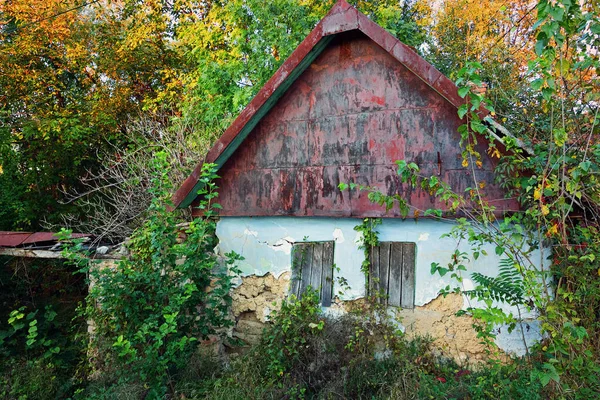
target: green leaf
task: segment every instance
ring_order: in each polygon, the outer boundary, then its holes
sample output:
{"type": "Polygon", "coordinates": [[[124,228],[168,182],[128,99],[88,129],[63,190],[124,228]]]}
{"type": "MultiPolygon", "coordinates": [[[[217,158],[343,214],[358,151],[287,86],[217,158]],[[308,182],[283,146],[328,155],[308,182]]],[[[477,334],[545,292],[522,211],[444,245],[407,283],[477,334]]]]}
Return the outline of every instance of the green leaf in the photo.
{"type": "Polygon", "coordinates": [[[482,122],[478,121],[472,121],[471,124],[471,129],[476,132],[478,133],[482,133],[486,131],[486,127],[482,122]]]}
{"type": "Polygon", "coordinates": [[[588,172],[591,165],[591,162],[588,160],[580,162],[579,167],[579,168],[585,172],[588,172]]]}
{"type": "Polygon", "coordinates": [[[439,267],[439,263],[433,262],[432,264],[431,262],[431,267],[430,271],[431,275],[434,275],[437,271],[439,267]]]}
{"type": "Polygon", "coordinates": [[[557,5],[556,6],[550,7],[549,10],[549,15],[557,21],[561,22],[563,20],[564,12],[565,14],[565,9],[557,5]]]}
{"type": "Polygon", "coordinates": [[[536,43],[535,48],[536,55],[541,56],[548,43],[548,39],[546,34],[544,32],[540,32],[538,35],[537,39],[538,39],[536,43]]]}
{"type": "Polygon", "coordinates": [[[561,128],[562,129],[554,129],[553,133],[553,137],[555,144],[559,147],[561,147],[566,143],[567,139],[567,134],[565,130],[561,128]]]}
{"type": "Polygon", "coordinates": [[[546,101],[550,101],[552,96],[554,93],[555,92],[554,89],[547,87],[542,89],[542,96],[546,101]]]}
{"type": "Polygon", "coordinates": [[[544,80],[540,78],[536,79],[531,83],[531,85],[532,89],[537,91],[541,89],[544,83],[544,80]]]}
{"type": "Polygon", "coordinates": [[[469,87],[463,87],[459,89],[458,90],[458,94],[461,98],[465,98],[468,93],[469,93],[470,89],[469,87]]]}
{"type": "Polygon", "coordinates": [[[476,111],[479,109],[483,98],[481,96],[474,94],[472,94],[471,99],[472,107],[470,108],[474,111],[476,111]]]}

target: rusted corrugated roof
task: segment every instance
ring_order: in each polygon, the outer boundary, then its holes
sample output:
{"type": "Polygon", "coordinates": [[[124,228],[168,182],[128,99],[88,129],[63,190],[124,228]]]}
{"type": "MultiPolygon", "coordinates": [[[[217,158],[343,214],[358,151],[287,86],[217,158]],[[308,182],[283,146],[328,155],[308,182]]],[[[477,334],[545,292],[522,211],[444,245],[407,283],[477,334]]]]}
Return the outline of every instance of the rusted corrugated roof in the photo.
{"type": "Polygon", "coordinates": [[[321,53],[338,33],[353,31],[360,31],[382,48],[456,108],[465,102],[458,95],[458,89],[454,83],[421,57],[413,50],[357,10],[344,0],[339,0],[330,11],[288,58],[208,152],[205,158],[184,182],[172,198],[175,207],[188,207],[196,197],[196,193],[202,184],[199,180],[203,163],[215,163],[219,169],[237,149],[256,125],[269,111],[292,84],[321,53]]]}
{"type": "MultiPolygon", "coordinates": [[[[13,248],[20,247],[28,247],[38,245],[44,245],[46,246],[58,243],[58,238],[55,233],[47,232],[22,232],[0,231],[0,247],[9,247],[13,248]]],[[[73,238],[80,238],[91,237],[91,234],[74,233],[70,235],[73,238]]]]}

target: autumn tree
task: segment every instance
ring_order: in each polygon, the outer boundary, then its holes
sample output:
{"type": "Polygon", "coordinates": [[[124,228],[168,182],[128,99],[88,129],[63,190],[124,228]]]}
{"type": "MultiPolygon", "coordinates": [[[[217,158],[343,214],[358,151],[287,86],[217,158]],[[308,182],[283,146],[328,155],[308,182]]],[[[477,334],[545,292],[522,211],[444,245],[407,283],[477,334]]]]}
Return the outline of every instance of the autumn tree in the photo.
{"type": "Polygon", "coordinates": [[[147,100],[156,97],[157,91],[162,89],[174,66],[179,65],[177,54],[169,45],[170,38],[167,26],[170,17],[158,2],[131,3],[120,1],[94,1],[87,3],[54,0],[34,1],[15,0],[2,2],[0,6],[0,169],[0,185],[9,189],[1,191],[0,206],[4,214],[0,229],[36,228],[43,217],[54,219],[64,208],[61,204],[61,191],[78,185],[78,178],[99,165],[98,152],[109,144],[125,145],[123,139],[129,117],[142,111],[147,100]]]}
{"type": "Polygon", "coordinates": [[[468,62],[479,62],[482,66],[481,76],[488,89],[488,97],[493,101],[499,115],[504,118],[510,118],[510,112],[521,97],[526,96],[528,86],[525,74],[528,61],[534,58],[533,46],[534,32],[531,28],[534,24],[536,15],[535,8],[536,2],[524,0],[511,0],[507,1],[487,0],[478,1],[468,0],[445,0],[437,4],[432,30],[433,44],[427,57],[435,66],[452,79],[456,79],[458,71],[468,62]]]}

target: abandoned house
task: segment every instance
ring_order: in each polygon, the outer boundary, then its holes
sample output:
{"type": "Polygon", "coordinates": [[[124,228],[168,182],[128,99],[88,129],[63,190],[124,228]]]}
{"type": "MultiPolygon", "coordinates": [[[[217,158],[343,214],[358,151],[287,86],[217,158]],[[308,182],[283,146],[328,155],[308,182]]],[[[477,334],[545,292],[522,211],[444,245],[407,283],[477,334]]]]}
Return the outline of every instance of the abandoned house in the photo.
{"type": "MultiPolygon", "coordinates": [[[[464,102],[453,83],[411,49],[344,1],[340,0],[290,56],[209,151],[203,162],[218,165],[220,216],[217,226],[220,254],[234,251],[243,256],[241,281],[234,294],[234,312],[238,320],[238,336],[251,341],[277,301],[290,293],[300,293],[307,284],[320,289],[321,305],[333,313],[341,310],[345,301],[363,298],[369,286],[360,267],[364,260],[360,233],[353,229],[368,217],[383,218],[378,228],[380,245],[371,252],[370,276],[377,277],[378,287],[388,295],[388,304],[396,307],[405,331],[433,335],[436,344],[458,359],[481,359],[485,354],[468,317],[453,315],[468,304],[460,295],[438,296],[439,291],[451,283],[450,276],[431,275],[431,262],[447,263],[458,243],[450,238],[439,238],[453,227],[451,219],[415,218],[413,211],[448,207],[427,192],[400,184],[395,161],[416,162],[424,175],[437,175],[459,193],[474,185],[474,177],[487,183],[485,196],[500,214],[517,210],[519,205],[493,183],[495,160],[486,153],[487,143],[483,137],[477,144],[483,166],[474,169],[463,166],[457,129],[462,123],[456,109],[464,102]],[[372,203],[364,192],[339,190],[339,183],[353,183],[379,188],[384,194],[399,194],[408,200],[412,210],[404,220],[397,209],[389,210],[372,203]],[[342,277],[348,285],[339,285],[342,277]]],[[[172,197],[176,207],[195,207],[201,163],[172,197]]],[[[501,349],[519,354],[524,352],[521,332],[503,330],[496,340],[501,349]]],[[[495,276],[500,259],[491,248],[488,255],[470,263],[469,270],[495,276]]],[[[533,341],[540,334],[534,320],[526,328],[526,336],[533,341]]],[[[467,278],[465,287],[473,283],[467,278]]]]}

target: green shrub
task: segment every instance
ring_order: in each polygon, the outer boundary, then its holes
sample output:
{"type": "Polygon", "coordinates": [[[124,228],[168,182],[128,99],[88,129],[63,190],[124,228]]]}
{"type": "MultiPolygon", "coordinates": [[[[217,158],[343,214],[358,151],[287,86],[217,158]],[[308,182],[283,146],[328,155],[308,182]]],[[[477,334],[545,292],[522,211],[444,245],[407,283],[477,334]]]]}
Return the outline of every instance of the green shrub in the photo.
{"type": "Polygon", "coordinates": [[[538,381],[531,378],[531,366],[521,362],[504,365],[497,362],[479,365],[474,371],[453,361],[436,356],[429,339],[419,337],[408,339],[396,329],[395,322],[380,315],[386,308],[376,302],[366,301],[354,311],[334,319],[321,315],[316,292],[310,291],[300,300],[293,297],[287,300],[266,329],[262,342],[243,356],[234,359],[220,377],[213,377],[202,385],[202,397],[213,399],[279,399],[283,398],[340,399],[512,399],[526,398],[533,400],[547,397],[538,381]]]}
{"type": "Polygon", "coordinates": [[[70,253],[71,259],[89,272],[93,284],[88,299],[87,316],[95,323],[90,345],[96,354],[96,364],[100,374],[104,374],[104,385],[95,386],[96,393],[90,392],[86,395],[101,398],[136,398],[157,399],[174,392],[174,383],[178,374],[186,365],[198,346],[198,339],[205,339],[231,324],[228,314],[231,299],[230,295],[231,283],[235,269],[230,266],[239,258],[234,254],[230,254],[227,263],[230,268],[220,264],[213,250],[216,244],[215,228],[216,224],[212,216],[216,194],[214,167],[205,164],[201,179],[205,186],[200,193],[203,199],[200,206],[205,212],[205,217],[194,220],[186,230],[187,239],[180,243],[176,215],[168,210],[171,187],[164,153],[158,153],[153,167],[154,173],[152,193],[154,197],[147,222],[132,236],[129,248],[131,256],[121,261],[113,268],[98,268],[76,253],[70,253]]]}
{"type": "Polygon", "coordinates": [[[0,303],[6,306],[0,308],[0,398],[19,399],[68,398],[80,384],[81,366],[85,359],[85,342],[82,334],[86,329],[85,319],[77,317],[77,305],[84,297],[87,290],[81,275],[73,275],[73,268],[60,261],[52,260],[4,259],[0,260],[0,303]]]}

